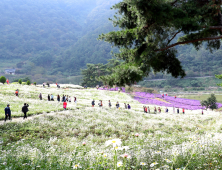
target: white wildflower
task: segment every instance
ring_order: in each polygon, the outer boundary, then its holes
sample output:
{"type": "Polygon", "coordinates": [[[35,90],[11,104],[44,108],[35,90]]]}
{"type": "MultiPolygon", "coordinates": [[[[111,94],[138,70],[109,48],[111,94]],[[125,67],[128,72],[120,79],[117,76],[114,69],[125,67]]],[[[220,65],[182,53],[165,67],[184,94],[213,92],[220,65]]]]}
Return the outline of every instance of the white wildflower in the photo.
{"type": "Polygon", "coordinates": [[[106,146],[113,145],[113,147],[121,146],[122,142],[121,143],[121,139],[112,139],[114,140],[109,140],[105,142],[105,144],[106,146]]]}

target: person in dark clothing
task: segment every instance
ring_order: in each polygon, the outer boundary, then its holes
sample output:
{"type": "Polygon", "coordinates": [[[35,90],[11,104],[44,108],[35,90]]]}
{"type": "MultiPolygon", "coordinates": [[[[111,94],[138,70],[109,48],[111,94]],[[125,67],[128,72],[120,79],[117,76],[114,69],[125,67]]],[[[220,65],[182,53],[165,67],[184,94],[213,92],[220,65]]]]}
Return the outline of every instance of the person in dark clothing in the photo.
{"type": "Polygon", "coordinates": [[[50,95],[48,93],[48,101],[50,101],[50,95]]]}
{"type": "Polygon", "coordinates": [[[28,109],[29,105],[25,103],[24,104],[23,108],[22,106],[22,111],[24,114],[24,118],[22,119],[26,119],[25,118],[27,119],[27,112],[30,111],[28,109]]]}
{"type": "Polygon", "coordinates": [[[116,107],[118,110],[120,106],[118,101],[116,104],[116,107]]]}
{"type": "Polygon", "coordinates": [[[57,95],[57,101],[60,102],[60,95],[57,95]]]}
{"type": "Polygon", "coordinates": [[[63,103],[65,100],[65,96],[63,94],[62,101],[63,103]]]}
{"type": "Polygon", "coordinates": [[[179,115],[179,108],[177,108],[177,112],[179,115]]]}
{"type": "Polygon", "coordinates": [[[109,107],[110,109],[112,105],[110,99],[109,101],[109,105],[108,103],[109,107]]]}
{"type": "Polygon", "coordinates": [[[131,106],[128,104],[127,103],[128,109],[131,109],[131,106]]]}
{"type": "Polygon", "coordinates": [[[42,99],[42,94],[40,92],[39,97],[41,101],[42,99]]]}
{"type": "Polygon", "coordinates": [[[8,117],[9,117],[9,120],[11,120],[11,114],[10,105],[8,103],[7,106],[5,109],[5,123],[8,117]]]}
{"type": "Polygon", "coordinates": [[[124,103],[125,109],[128,109],[127,105],[128,104],[124,103]]]}
{"type": "Polygon", "coordinates": [[[92,103],[92,107],[96,106],[95,105],[95,100],[93,99],[92,103]]]}

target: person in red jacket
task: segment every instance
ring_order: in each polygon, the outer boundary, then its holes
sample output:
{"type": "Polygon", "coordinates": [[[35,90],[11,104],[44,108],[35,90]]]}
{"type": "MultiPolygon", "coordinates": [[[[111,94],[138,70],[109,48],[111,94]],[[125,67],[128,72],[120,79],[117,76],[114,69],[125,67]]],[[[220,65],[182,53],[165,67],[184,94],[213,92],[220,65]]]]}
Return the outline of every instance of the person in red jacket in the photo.
{"type": "Polygon", "coordinates": [[[185,109],[183,107],[182,111],[184,115],[185,113],[185,109]]]}
{"type": "Polygon", "coordinates": [[[67,102],[65,101],[64,100],[63,105],[64,110],[66,110],[67,106],[67,102]]]}

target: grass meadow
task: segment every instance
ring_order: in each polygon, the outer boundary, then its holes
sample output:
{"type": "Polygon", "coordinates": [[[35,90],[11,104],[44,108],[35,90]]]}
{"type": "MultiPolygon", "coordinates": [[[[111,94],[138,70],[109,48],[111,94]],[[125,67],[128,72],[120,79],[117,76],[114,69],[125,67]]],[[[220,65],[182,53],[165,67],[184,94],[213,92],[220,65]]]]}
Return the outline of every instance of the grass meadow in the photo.
{"type": "MultiPolygon", "coordinates": [[[[32,86],[10,85],[0,85],[0,115],[2,120],[4,116],[3,110],[6,104],[10,103],[13,116],[22,116],[21,109],[24,102],[30,103],[29,115],[34,115],[40,113],[45,113],[40,116],[35,116],[31,119],[4,123],[0,123],[0,169],[11,169],[26,170],[35,169],[42,170],[67,169],[102,170],[106,169],[111,170],[152,169],[171,170],[218,169],[222,169],[222,152],[221,148],[222,130],[222,116],[220,112],[210,112],[202,115],[197,111],[187,111],[186,114],[173,114],[171,109],[169,114],[164,113],[158,114],[147,114],[143,113],[142,105],[128,95],[124,93],[105,91],[99,91],[94,89],[48,88],[44,88],[32,86]],[[62,104],[55,101],[46,101],[48,94],[60,95],[64,94],[72,96],[72,102],[68,104],[68,111],[62,111],[62,104]],[[124,110],[123,103],[127,103],[131,104],[132,110],[124,110]],[[103,100],[103,108],[98,108],[98,100],[103,100]],[[20,96],[15,98],[14,91],[20,89],[20,96]],[[96,99],[96,106],[92,109],[91,104],[92,99],[96,99]],[[115,102],[120,101],[120,109],[115,109],[115,102]],[[39,101],[38,96],[41,91],[44,101],[39,101]],[[73,96],[77,96],[77,106],[73,101],[73,96]],[[108,100],[112,101],[112,108],[108,108],[108,100]]],[[[149,107],[153,110],[153,106],[149,107]]]]}

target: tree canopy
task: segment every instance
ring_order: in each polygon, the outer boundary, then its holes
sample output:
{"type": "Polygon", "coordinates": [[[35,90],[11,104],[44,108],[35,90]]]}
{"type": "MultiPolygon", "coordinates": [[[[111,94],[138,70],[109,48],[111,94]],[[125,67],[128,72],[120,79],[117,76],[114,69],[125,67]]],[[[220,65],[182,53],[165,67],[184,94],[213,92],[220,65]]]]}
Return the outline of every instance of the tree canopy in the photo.
{"type": "Polygon", "coordinates": [[[206,107],[207,110],[209,108],[213,110],[218,108],[217,101],[217,100],[214,94],[211,94],[211,95],[207,100],[201,101],[201,105],[206,107]]]}
{"type": "Polygon", "coordinates": [[[222,30],[221,4],[222,0],[140,0],[125,0],[113,6],[113,8],[118,11],[112,20],[113,24],[121,28],[119,31],[115,31],[100,35],[99,39],[110,43],[120,49],[120,53],[115,54],[116,57],[124,61],[124,63],[117,67],[111,75],[103,78],[103,81],[111,85],[115,84],[120,85],[131,84],[141,80],[152,72],[164,72],[170,74],[174,77],[179,77],[183,78],[186,75],[184,70],[181,65],[180,61],[176,58],[177,48],[178,45],[188,44],[192,44],[197,50],[203,46],[203,42],[206,42],[206,49],[211,51],[214,49],[219,49],[222,30]],[[179,38],[178,34],[184,35],[179,38]]]}

